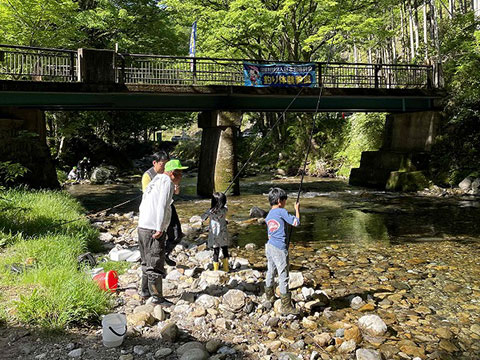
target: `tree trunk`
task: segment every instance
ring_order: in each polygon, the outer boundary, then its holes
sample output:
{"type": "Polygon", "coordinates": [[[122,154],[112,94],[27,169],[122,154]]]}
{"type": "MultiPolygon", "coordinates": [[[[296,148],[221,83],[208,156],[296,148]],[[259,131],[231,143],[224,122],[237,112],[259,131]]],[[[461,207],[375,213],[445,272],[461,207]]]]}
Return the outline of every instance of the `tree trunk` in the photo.
{"type": "Polygon", "coordinates": [[[427,5],[426,0],[424,0],[423,5],[423,26],[424,24],[423,33],[424,37],[425,55],[425,60],[429,59],[428,58],[428,45],[427,26],[427,5]]]}

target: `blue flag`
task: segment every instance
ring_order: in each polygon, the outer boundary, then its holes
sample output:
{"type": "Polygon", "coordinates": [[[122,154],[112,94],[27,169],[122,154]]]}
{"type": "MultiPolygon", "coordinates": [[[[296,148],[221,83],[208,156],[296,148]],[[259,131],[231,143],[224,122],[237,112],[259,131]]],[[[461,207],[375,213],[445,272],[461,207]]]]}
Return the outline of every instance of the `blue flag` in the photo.
{"type": "Polygon", "coordinates": [[[189,56],[191,57],[195,57],[196,51],[196,43],[197,25],[197,21],[194,21],[192,25],[191,35],[190,39],[189,52],[189,56]]]}

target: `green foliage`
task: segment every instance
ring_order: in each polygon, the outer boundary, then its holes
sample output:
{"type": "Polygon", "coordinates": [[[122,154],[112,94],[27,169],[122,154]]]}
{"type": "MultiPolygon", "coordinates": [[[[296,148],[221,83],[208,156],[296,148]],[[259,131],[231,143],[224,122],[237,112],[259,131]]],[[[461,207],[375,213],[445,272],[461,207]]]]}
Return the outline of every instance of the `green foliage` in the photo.
{"type": "Polygon", "coordinates": [[[446,105],[444,122],[440,125],[441,133],[436,139],[432,152],[430,175],[437,184],[455,186],[472,172],[480,170],[480,102],[480,74],[477,69],[480,61],[479,32],[474,29],[479,25],[473,14],[469,13],[465,15],[459,15],[450,21],[442,24],[444,35],[442,52],[448,54],[444,68],[446,86],[449,94],[446,105]]]}
{"type": "Polygon", "coordinates": [[[14,202],[15,206],[22,207],[23,211],[16,212],[12,209],[4,211],[0,214],[0,239],[6,239],[7,248],[0,256],[0,286],[7,287],[18,295],[17,299],[5,298],[0,307],[0,313],[12,314],[14,320],[52,330],[60,330],[73,323],[97,318],[101,314],[106,313],[111,305],[109,294],[102,292],[83,270],[78,268],[77,259],[79,255],[92,248],[98,238],[97,230],[92,229],[86,220],[82,219],[60,226],[61,222],[80,219],[83,210],[79,204],[66,193],[47,191],[28,191],[17,189],[7,191],[2,195],[8,200],[14,202]],[[12,264],[18,264],[24,270],[20,274],[10,271],[12,264]]]}
{"type": "Polygon", "coordinates": [[[335,153],[334,157],[339,166],[338,175],[348,177],[352,168],[359,166],[362,151],[369,151],[378,150],[382,143],[382,139],[385,120],[385,114],[379,113],[357,113],[346,118],[346,125],[342,132],[342,144],[339,151],[335,153]]]}
{"type": "Polygon", "coordinates": [[[16,179],[21,177],[26,174],[29,170],[25,167],[18,163],[13,163],[10,161],[6,161],[4,162],[0,162],[0,188],[7,186],[12,185],[16,179]]]}
{"type": "Polygon", "coordinates": [[[199,162],[200,151],[201,143],[200,138],[192,138],[192,139],[181,141],[176,145],[174,150],[172,153],[172,157],[180,159],[188,159],[193,165],[197,166],[199,162]]]}

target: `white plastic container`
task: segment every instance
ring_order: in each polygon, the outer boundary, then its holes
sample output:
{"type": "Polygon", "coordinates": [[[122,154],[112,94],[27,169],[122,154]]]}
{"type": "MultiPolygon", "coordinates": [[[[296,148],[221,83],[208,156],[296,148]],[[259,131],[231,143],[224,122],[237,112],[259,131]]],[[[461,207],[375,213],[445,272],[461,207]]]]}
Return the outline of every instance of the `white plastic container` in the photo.
{"type": "Polygon", "coordinates": [[[126,316],[123,314],[113,313],[105,316],[102,320],[102,325],[103,329],[102,334],[103,342],[104,346],[109,347],[114,347],[119,346],[123,343],[124,337],[127,331],[127,325],[126,316]]]}

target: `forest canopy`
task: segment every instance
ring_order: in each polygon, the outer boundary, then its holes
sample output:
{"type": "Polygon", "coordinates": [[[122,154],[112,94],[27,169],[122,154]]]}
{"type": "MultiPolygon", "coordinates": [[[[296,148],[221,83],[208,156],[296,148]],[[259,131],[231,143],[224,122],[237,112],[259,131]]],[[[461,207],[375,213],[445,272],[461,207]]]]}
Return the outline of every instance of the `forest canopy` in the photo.
{"type": "MultiPolygon", "coordinates": [[[[480,58],[479,1],[452,0],[246,0],[18,0],[0,0],[0,43],[8,44],[76,49],[81,47],[117,49],[122,52],[176,55],[187,55],[192,22],[198,22],[196,56],[227,57],[292,61],[333,61],[383,63],[406,63],[434,65],[438,83],[447,89],[444,130],[433,151],[432,176],[440,184],[452,183],[478,168],[480,150],[479,111],[480,74],[477,70],[480,58]]],[[[148,141],[152,133],[160,129],[185,126],[195,120],[190,114],[134,113],[120,114],[114,112],[94,113],[49,113],[49,127],[52,149],[58,148],[61,137],[74,137],[79,130],[87,131],[120,148],[133,138],[148,141]]],[[[336,172],[358,161],[358,152],[379,147],[384,117],[370,114],[345,117],[333,114],[317,115],[311,163],[327,164],[336,172]],[[361,123],[370,124],[366,129],[361,123]]],[[[279,140],[289,137],[299,148],[305,148],[308,140],[303,135],[311,122],[308,115],[291,114],[284,118],[273,135],[279,140]]],[[[253,130],[264,136],[267,128],[277,121],[277,114],[247,114],[253,130]]],[[[298,150],[291,154],[292,163],[297,162],[298,150]]],[[[277,155],[280,149],[273,149],[277,155]]]]}

